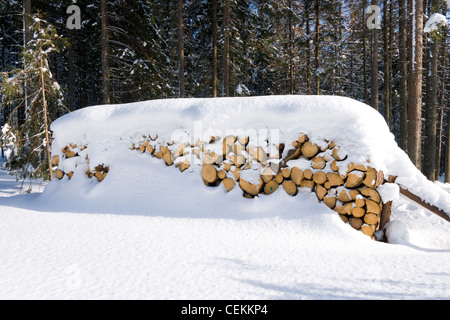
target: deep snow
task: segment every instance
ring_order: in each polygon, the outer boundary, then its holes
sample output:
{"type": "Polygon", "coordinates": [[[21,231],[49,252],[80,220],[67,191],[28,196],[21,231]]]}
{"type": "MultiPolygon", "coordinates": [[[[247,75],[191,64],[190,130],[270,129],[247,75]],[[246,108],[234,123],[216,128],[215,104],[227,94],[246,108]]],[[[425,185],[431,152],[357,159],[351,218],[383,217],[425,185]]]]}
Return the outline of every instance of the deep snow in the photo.
{"type": "Polygon", "coordinates": [[[90,108],[70,115],[54,123],[55,136],[54,151],[67,143],[88,144],[89,157],[94,164],[105,163],[112,167],[107,177],[102,183],[86,177],[83,166],[77,167],[73,179],[50,182],[44,192],[18,195],[15,180],[0,171],[0,215],[0,299],[326,299],[450,299],[450,224],[401,197],[397,199],[393,187],[383,191],[394,200],[392,232],[398,245],[376,242],[342,222],[338,214],[318,202],[316,196],[302,189],[297,197],[289,197],[281,187],[273,195],[245,200],[237,187],[228,194],[223,188],[209,188],[204,185],[196,166],[182,173],[152,157],[129,150],[132,139],[157,127],[160,136],[169,135],[175,130],[190,129],[193,121],[214,122],[216,130],[251,126],[255,129],[281,128],[280,139],[291,139],[300,128],[316,139],[333,139],[348,150],[358,150],[355,157],[369,157],[379,167],[399,175],[400,179],[435,203],[447,207],[449,185],[427,182],[400,152],[380,115],[353,100],[338,98],[303,98],[305,103],[298,105],[298,98],[249,98],[237,110],[231,99],[160,101],[128,105],[90,108]],[[217,114],[225,105],[230,111],[218,119],[217,114]],[[281,100],[284,104],[273,108],[272,102],[281,100]],[[314,134],[320,127],[322,136],[314,134]],[[302,117],[295,114],[305,112],[302,117]]]}
{"type": "MultiPolygon", "coordinates": [[[[224,195],[220,189],[209,190],[202,186],[197,208],[184,207],[182,195],[167,196],[179,204],[177,211],[154,210],[150,194],[140,195],[148,198],[148,211],[139,213],[127,212],[108,213],[108,209],[99,208],[94,193],[91,204],[64,203],[64,199],[42,199],[38,193],[0,198],[0,299],[450,299],[450,224],[401,197],[394,205],[393,218],[403,223],[408,230],[410,240],[400,245],[376,242],[342,222],[337,214],[317,202],[315,196],[302,192],[294,199],[279,190],[273,195],[252,201],[233,195],[224,195]],[[211,201],[220,202],[220,207],[211,208],[211,201]],[[201,212],[210,207],[207,215],[201,212]]],[[[152,171],[167,190],[187,179],[169,168],[162,170],[157,163],[150,165],[152,171]]],[[[11,177],[6,178],[2,170],[0,190],[7,184],[14,185],[11,177]]]]}

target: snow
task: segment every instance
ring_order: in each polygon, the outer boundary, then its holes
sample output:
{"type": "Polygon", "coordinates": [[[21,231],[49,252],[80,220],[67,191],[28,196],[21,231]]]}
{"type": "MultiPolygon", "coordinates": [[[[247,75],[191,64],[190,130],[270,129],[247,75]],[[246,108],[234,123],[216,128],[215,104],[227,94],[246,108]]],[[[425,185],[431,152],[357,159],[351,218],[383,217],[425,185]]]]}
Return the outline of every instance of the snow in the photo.
{"type": "Polygon", "coordinates": [[[385,184],[378,187],[377,190],[379,193],[384,203],[386,203],[390,201],[395,201],[399,199],[400,195],[400,189],[398,185],[393,183],[385,183],[385,184]]]}
{"type": "Polygon", "coordinates": [[[260,181],[262,172],[262,169],[260,164],[256,163],[257,164],[252,164],[250,169],[244,170],[242,170],[240,174],[240,178],[249,183],[257,185],[261,183],[260,181]]]}
{"type": "MultiPolygon", "coordinates": [[[[84,200],[72,199],[68,190],[66,197],[58,199],[38,193],[0,198],[2,221],[0,225],[0,299],[446,299],[450,298],[450,279],[447,271],[450,260],[449,224],[402,198],[394,204],[393,219],[402,221],[408,229],[410,240],[398,245],[375,242],[343,223],[338,216],[317,201],[314,195],[301,191],[296,198],[289,197],[280,189],[270,196],[249,201],[237,193],[225,194],[219,188],[211,190],[194,184],[201,181],[188,181],[193,190],[175,187],[194,175],[183,175],[146,160],[147,169],[137,183],[147,180],[150,187],[127,201],[128,211],[110,210],[115,205],[107,205],[115,196],[106,197],[98,191],[99,184],[87,191],[84,200]],[[147,209],[140,212],[134,210],[133,201],[139,196],[147,199],[147,209]],[[196,198],[189,200],[195,193],[196,198]]],[[[14,179],[3,174],[0,179],[0,189],[5,190],[16,184],[14,179]]],[[[120,191],[123,197],[130,195],[133,186],[123,185],[120,191]]]]}
{"type": "MultiPolygon", "coordinates": [[[[273,195],[244,199],[238,187],[227,193],[222,187],[210,188],[203,184],[198,166],[193,166],[182,173],[145,154],[129,150],[131,142],[145,134],[158,135],[158,139],[177,136],[194,142],[203,132],[194,131],[201,121],[204,127],[225,133],[229,129],[279,130],[279,141],[294,141],[300,129],[315,141],[332,140],[347,150],[355,151],[348,160],[371,159],[373,165],[399,177],[406,187],[423,192],[423,196],[445,207],[450,188],[447,184],[427,183],[397,147],[381,116],[370,108],[349,99],[333,97],[263,97],[231,99],[193,99],[144,102],[128,105],[94,107],[71,113],[53,123],[54,136],[53,153],[68,143],[86,145],[91,165],[103,163],[111,167],[107,178],[101,183],[86,177],[84,164],[76,166],[70,162],[62,164],[76,170],[73,178],[50,182],[44,190],[36,181],[32,194],[20,194],[15,179],[0,170],[0,209],[2,220],[0,227],[0,299],[400,299],[450,299],[450,281],[447,270],[450,263],[450,224],[401,196],[394,201],[392,219],[402,224],[391,224],[388,234],[397,244],[376,242],[345,224],[336,213],[317,201],[316,196],[302,189],[296,197],[289,197],[281,187],[273,195]]],[[[259,168],[251,168],[247,174],[260,173],[259,168]]],[[[394,191],[388,187],[382,194],[394,191]]]]}
{"type": "Polygon", "coordinates": [[[384,229],[384,231],[389,243],[396,244],[403,244],[407,243],[409,239],[409,235],[406,227],[404,223],[400,221],[394,220],[387,223],[384,229]]]}
{"type": "Polygon", "coordinates": [[[445,16],[441,14],[437,13],[433,13],[429,19],[426,23],[424,28],[424,32],[427,33],[432,32],[436,30],[441,26],[443,25],[447,25],[447,20],[445,16]]]}

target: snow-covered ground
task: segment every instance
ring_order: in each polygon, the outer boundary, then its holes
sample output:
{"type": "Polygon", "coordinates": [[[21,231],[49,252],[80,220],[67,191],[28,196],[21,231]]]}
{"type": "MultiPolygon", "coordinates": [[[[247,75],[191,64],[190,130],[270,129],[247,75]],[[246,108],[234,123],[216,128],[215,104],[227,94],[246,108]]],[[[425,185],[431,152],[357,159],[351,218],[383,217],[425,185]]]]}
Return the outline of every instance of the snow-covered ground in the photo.
{"type": "MultiPolygon", "coordinates": [[[[264,197],[251,201],[236,195],[224,195],[220,189],[209,190],[202,186],[197,208],[189,208],[180,203],[178,212],[155,211],[149,194],[148,213],[96,213],[73,203],[65,204],[41,199],[44,195],[38,193],[18,195],[15,180],[1,171],[0,226],[0,298],[5,299],[450,299],[450,224],[402,198],[395,204],[393,218],[406,224],[410,240],[402,245],[376,242],[356,231],[341,221],[338,215],[317,201],[314,195],[302,192],[295,198],[289,197],[280,190],[270,197],[264,197]],[[221,205],[211,209],[208,217],[203,213],[211,205],[210,201],[221,201],[221,205]],[[231,210],[241,209],[240,213],[231,210]]],[[[161,170],[155,162],[153,170],[169,176],[167,188],[173,183],[181,183],[186,177],[168,174],[174,170],[161,170]]],[[[90,207],[102,211],[95,199],[90,207]]],[[[174,196],[173,201],[182,199],[174,196]]]]}
{"type": "Polygon", "coordinates": [[[204,185],[198,167],[194,166],[182,173],[151,156],[129,150],[134,138],[155,132],[166,138],[177,129],[188,129],[195,134],[195,120],[225,132],[227,128],[279,129],[281,142],[291,143],[301,129],[315,139],[331,139],[347,150],[352,161],[370,160],[375,167],[398,177],[405,187],[445,210],[450,208],[449,186],[441,183],[431,183],[410,163],[406,154],[398,148],[382,117],[369,107],[348,99],[332,97],[268,97],[240,99],[193,99],[146,102],[132,105],[95,107],[72,113],[53,123],[55,153],[69,143],[86,146],[92,166],[103,163],[111,168],[105,180],[87,179],[85,165],[74,166],[72,158],[63,161],[64,169],[74,168],[75,173],[70,181],[67,177],[49,183],[44,190],[39,182],[33,183],[32,193],[20,192],[20,183],[0,170],[0,299],[450,299],[450,224],[401,196],[394,204],[390,234],[397,244],[376,242],[343,222],[337,213],[317,201],[317,196],[302,189],[296,197],[288,196],[281,187],[270,196],[262,195],[252,200],[243,198],[239,187],[226,194],[224,187],[211,188],[204,185]]]}

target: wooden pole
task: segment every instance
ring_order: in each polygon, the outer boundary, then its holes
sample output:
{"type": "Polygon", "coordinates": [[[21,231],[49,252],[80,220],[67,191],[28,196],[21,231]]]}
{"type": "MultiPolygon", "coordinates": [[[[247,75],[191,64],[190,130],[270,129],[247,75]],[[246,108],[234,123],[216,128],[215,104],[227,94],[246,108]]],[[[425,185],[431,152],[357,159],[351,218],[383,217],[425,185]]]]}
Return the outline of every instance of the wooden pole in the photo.
{"type": "Polygon", "coordinates": [[[447,213],[435,206],[427,203],[420,198],[409,191],[405,189],[400,186],[400,193],[418,204],[447,221],[450,222],[450,217],[447,213]]]}

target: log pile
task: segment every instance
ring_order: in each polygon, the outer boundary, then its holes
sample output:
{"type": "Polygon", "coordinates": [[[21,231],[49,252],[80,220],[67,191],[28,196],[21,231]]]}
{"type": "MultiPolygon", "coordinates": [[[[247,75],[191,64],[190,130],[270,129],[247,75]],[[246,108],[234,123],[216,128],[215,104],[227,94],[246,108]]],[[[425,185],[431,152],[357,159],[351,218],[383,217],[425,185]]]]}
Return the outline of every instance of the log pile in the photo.
{"type": "MultiPolygon", "coordinates": [[[[369,161],[362,163],[356,163],[349,161],[345,150],[332,141],[313,141],[305,134],[299,134],[298,139],[289,144],[280,143],[276,145],[267,144],[262,146],[254,144],[248,136],[211,137],[205,141],[198,140],[194,143],[167,141],[155,134],[143,135],[131,145],[131,150],[154,157],[168,166],[176,167],[182,173],[196,165],[201,166],[201,176],[205,185],[209,187],[222,187],[227,193],[239,187],[244,197],[251,199],[263,194],[270,195],[279,189],[291,196],[296,196],[301,189],[315,193],[319,201],[338,213],[344,222],[349,224],[354,228],[373,238],[374,232],[379,229],[384,204],[376,188],[386,182],[383,173],[371,166],[369,161]]],[[[101,183],[109,172],[109,167],[103,164],[90,167],[86,146],[79,147],[70,143],[62,149],[60,154],[53,157],[52,163],[55,167],[55,178],[62,179],[66,176],[71,179],[74,173],[73,167],[59,164],[75,158],[76,165],[84,164],[87,169],[85,173],[90,178],[95,178],[101,183]],[[67,167],[72,169],[65,173],[67,167]]]]}
{"type": "Polygon", "coordinates": [[[207,141],[197,141],[193,144],[168,142],[158,139],[158,136],[144,136],[139,142],[132,144],[131,149],[142,153],[146,153],[164,161],[166,166],[175,166],[182,172],[186,171],[194,162],[202,166],[201,175],[206,186],[215,187],[221,186],[228,192],[237,187],[241,189],[245,198],[254,198],[261,194],[270,195],[280,188],[291,196],[296,196],[300,188],[304,188],[316,194],[318,201],[323,203],[338,213],[344,222],[348,223],[354,228],[371,237],[379,227],[383,205],[382,199],[376,189],[385,182],[383,173],[370,166],[370,162],[362,163],[348,162],[346,152],[333,141],[311,141],[306,134],[300,134],[297,140],[292,142],[288,149],[282,142],[278,145],[254,146],[250,141],[249,137],[241,136],[212,137],[207,141]],[[309,161],[310,167],[301,169],[295,165],[295,160],[309,161]]]}
{"type": "Polygon", "coordinates": [[[85,173],[90,179],[95,177],[101,183],[106,177],[109,171],[109,167],[104,164],[97,165],[92,170],[90,166],[90,161],[87,152],[87,146],[78,147],[76,144],[70,144],[61,149],[62,156],[56,155],[52,157],[51,163],[54,167],[54,177],[59,180],[62,180],[66,175],[70,181],[74,174],[75,168],[81,165],[85,165],[87,169],[85,173]],[[63,165],[65,161],[70,159],[75,161],[68,169],[63,165]]]}

